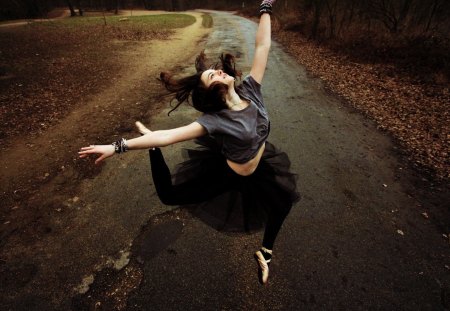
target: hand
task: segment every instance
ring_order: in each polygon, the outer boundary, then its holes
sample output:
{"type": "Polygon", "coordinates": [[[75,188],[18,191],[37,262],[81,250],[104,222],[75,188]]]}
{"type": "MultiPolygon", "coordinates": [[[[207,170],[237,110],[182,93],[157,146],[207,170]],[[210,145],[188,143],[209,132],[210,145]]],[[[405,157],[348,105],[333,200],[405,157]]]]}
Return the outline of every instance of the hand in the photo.
{"type": "Polygon", "coordinates": [[[95,164],[98,164],[105,159],[114,155],[115,151],[115,149],[113,145],[91,145],[88,147],[83,147],[82,146],[81,151],[78,152],[79,156],[79,158],[84,158],[88,156],[90,154],[100,154],[100,158],[99,156],[95,161],[95,164]]]}

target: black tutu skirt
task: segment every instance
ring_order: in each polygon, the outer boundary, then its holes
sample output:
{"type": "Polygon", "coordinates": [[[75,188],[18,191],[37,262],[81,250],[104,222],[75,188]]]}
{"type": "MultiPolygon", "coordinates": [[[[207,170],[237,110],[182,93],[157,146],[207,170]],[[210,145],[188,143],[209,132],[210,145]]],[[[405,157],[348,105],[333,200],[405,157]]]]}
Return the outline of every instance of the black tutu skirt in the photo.
{"type": "Polygon", "coordinates": [[[204,191],[205,200],[200,203],[188,205],[188,211],[208,225],[220,231],[231,232],[254,232],[263,228],[269,217],[273,217],[279,214],[287,214],[295,202],[300,199],[296,183],[297,175],[290,172],[290,161],[286,153],[280,151],[273,144],[266,142],[265,149],[260,162],[254,173],[248,176],[242,176],[235,173],[228,165],[215,140],[209,137],[196,140],[198,146],[194,149],[184,149],[183,157],[187,160],[177,165],[175,172],[172,176],[173,184],[191,183],[193,191],[204,191]]]}

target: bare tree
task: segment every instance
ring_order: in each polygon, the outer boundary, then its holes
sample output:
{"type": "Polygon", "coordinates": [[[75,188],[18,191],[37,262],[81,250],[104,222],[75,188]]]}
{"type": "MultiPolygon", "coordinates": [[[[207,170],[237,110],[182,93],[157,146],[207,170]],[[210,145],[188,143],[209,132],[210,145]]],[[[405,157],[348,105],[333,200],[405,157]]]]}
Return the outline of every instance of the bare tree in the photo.
{"type": "Polygon", "coordinates": [[[115,7],[114,14],[117,15],[118,15],[119,0],[113,0],[115,1],[114,6],[115,7]]]}
{"type": "Polygon", "coordinates": [[[374,0],[368,2],[374,17],[382,22],[383,24],[390,32],[395,33],[401,30],[402,23],[405,19],[408,14],[409,10],[411,6],[412,0],[405,0],[401,1],[391,0],[374,0]]]}
{"type": "Polygon", "coordinates": [[[324,3],[325,0],[314,0],[313,2],[312,0],[313,14],[313,19],[312,23],[311,34],[312,38],[316,38],[317,37],[317,33],[319,28],[320,20],[324,3]]]}
{"type": "Polygon", "coordinates": [[[328,14],[328,32],[329,38],[333,38],[335,34],[335,30],[337,17],[338,4],[338,0],[325,0],[325,4],[328,14]]]}
{"type": "Polygon", "coordinates": [[[71,17],[76,16],[76,13],[74,9],[73,5],[70,0],[66,0],[68,7],[69,5],[70,14],[71,12],[71,17]]]}

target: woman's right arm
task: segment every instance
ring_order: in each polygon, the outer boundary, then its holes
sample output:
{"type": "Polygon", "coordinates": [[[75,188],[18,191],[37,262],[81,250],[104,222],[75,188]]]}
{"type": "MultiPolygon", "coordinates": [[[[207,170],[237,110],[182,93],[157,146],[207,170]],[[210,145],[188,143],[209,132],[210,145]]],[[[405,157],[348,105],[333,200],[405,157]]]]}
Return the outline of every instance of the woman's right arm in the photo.
{"type": "Polygon", "coordinates": [[[271,18],[272,6],[275,2],[275,0],[263,0],[260,6],[260,19],[256,35],[255,42],[255,49],[252,67],[250,73],[254,80],[261,84],[265,71],[267,63],[269,53],[271,45],[271,18]]]}
{"type": "MultiPolygon", "coordinates": [[[[186,126],[165,130],[152,131],[142,136],[133,139],[127,140],[127,144],[128,150],[148,149],[150,148],[167,146],[176,143],[196,138],[208,134],[205,128],[197,122],[194,122],[186,126]]],[[[100,156],[96,159],[95,164],[99,163],[103,160],[115,154],[115,147],[112,145],[92,145],[87,147],[82,147],[78,153],[80,158],[86,157],[90,154],[99,154],[100,156]]]]}

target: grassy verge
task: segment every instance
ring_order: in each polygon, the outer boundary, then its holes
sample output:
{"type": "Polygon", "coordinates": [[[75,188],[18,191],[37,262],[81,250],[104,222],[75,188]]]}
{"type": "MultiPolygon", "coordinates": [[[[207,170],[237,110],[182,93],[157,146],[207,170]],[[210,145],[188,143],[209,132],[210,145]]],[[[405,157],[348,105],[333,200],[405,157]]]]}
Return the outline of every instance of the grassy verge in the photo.
{"type": "Polygon", "coordinates": [[[182,14],[158,15],[130,17],[78,17],[55,21],[41,22],[10,28],[0,28],[0,145],[4,146],[9,137],[26,133],[37,133],[58,121],[86,96],[107,87],[125,64],[121,59],[124,51],[134,47],[137,41],[147,41],[155,39],[167,39],[176,28],[185,27],[195,22],[194,16],[182,14]]]}
{"type": "Polygon", "coordinates": [[[213,20],[210,14],[203,14],[202,17],[202,26],[206,28],[210,28],[213,27],[213,20]]]}

